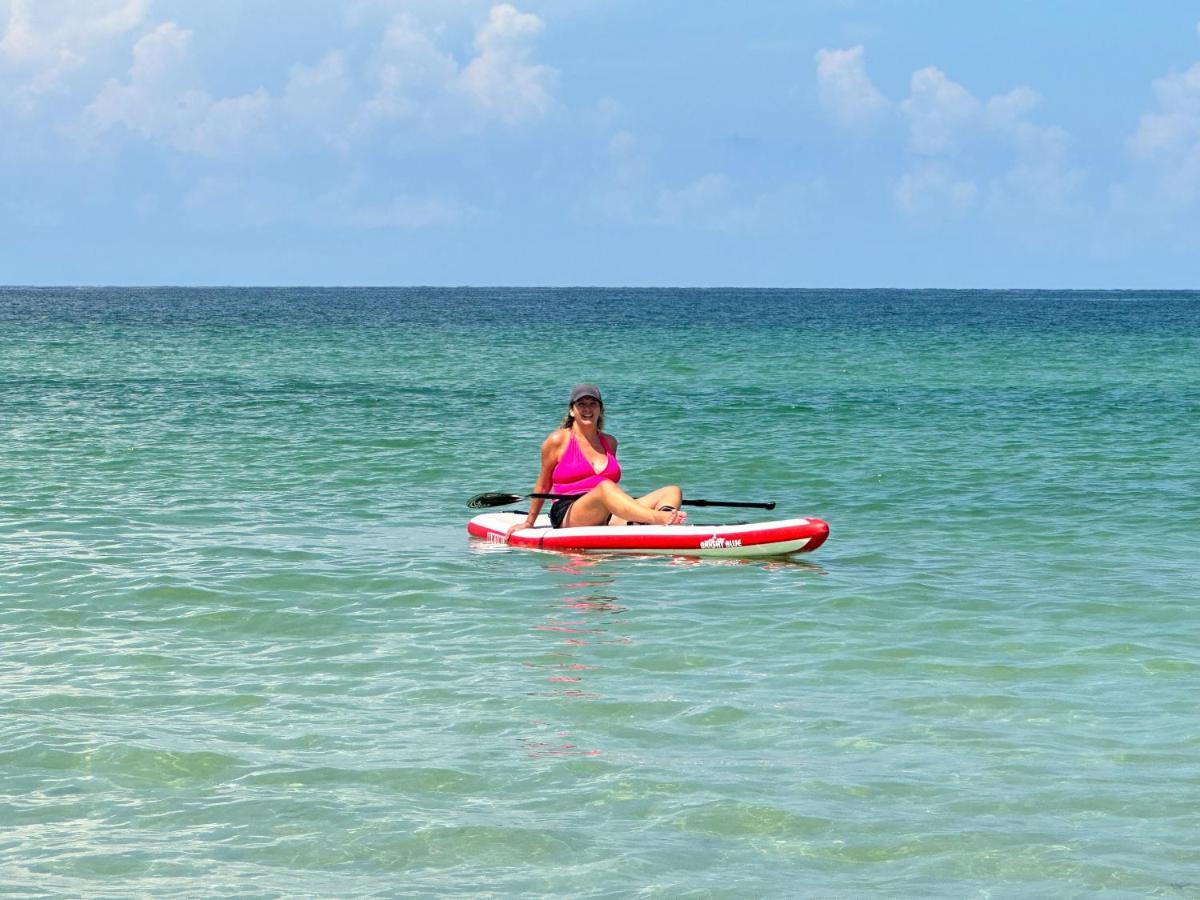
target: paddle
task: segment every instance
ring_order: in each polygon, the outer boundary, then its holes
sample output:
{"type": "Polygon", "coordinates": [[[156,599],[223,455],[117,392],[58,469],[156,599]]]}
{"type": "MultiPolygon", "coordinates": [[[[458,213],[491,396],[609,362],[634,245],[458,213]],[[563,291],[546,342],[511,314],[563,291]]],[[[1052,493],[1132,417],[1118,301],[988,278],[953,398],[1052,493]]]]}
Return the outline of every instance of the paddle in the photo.
{"type": "MultiPolygon", "coordinates": [[[[512,504],[525,499],[546,499],[550,500],[567,499],[575,495],[544,493],[533,493],[525,495],[496,492],[489,492],[476,495],[466,502],[470,509],[479,509],[512,504]]],[[[706,507],[712,506],[761,509],[771,510],[775,508],[775,502],[720,501],[700,499],[683,499],[683,505],[706,507]]]]}

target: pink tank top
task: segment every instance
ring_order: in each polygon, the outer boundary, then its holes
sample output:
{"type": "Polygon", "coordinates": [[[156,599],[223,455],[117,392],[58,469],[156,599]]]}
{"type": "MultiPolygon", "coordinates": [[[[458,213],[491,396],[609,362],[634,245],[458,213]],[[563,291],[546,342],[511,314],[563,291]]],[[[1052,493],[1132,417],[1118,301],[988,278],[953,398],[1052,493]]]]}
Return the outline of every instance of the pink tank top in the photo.
{"type": "Polygon", "coordinates": [[[621,475],[621,467],[603,435],[600,440],[606,451],[607,461],[603,470],[597,474],[592,464],[584,455],[579,446],[574,433],[572,433],[567,446],[552,473],[553,482],[552,493],[581,494],[588,492],[605,480],[619,482],[621,475]]]}

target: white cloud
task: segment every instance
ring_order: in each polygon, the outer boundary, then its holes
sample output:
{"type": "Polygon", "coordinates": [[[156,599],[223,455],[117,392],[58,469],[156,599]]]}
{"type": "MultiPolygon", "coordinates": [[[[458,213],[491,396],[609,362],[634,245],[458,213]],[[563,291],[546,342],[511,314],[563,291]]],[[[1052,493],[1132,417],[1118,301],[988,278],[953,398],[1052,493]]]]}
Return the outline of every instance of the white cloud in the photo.
{"type": "Polygon", "coordinates": [[[681,228],[712,232],[748,232],[770,227],[789,228],[806,219],[813,206],[813,185],[789,182],[775,183],[767,189],[735,178],[722,171],[709,171],[685,181],[672,177],[663,178],[656,173],[651,154],[637,136],[627,129],[618,129],[606,137],[604,148],[604,166],[589,189],[582,194],[576,212],[581,221],[647,228],[681,228]]]}
{"type": "Polygon", "coordinates": [[[137,42],[133,49],[133,60],[125,83],[111,78],[85,111],[85,120],[93,134],[100,134],[117,125],[123,125],[145,137],[155,137],[171,131],[171,119],[178,115],[179,109],[175,90],[178,80],[176,72],[184,63],[189,53],[191,33],[170,22],[160,26],[137,42]]]}
{"type": "Polygon", "coordinates": [[[729,179],[721,173],[707,173],[681,189],[665,189],[659,192],[657,207],[657,218],[660,223],[669,224],[688,224],[703,220],[712,212],[728,202],[730,191],[729,179]]]}
{"type": "Polygon", "coordinates": [[[823,51],[818,55],[817,78],[824,104],[843,122],[862,121],[892,107],[899,115],[892,121],[906,130],[908,156],[901,171],[896,174],[893,195],[898,208],[907,214],[931,217],[939,210],[956,217],[985,203],[998,207],[1024,203],[1045,207],[1065,203],[1082,181],[1082,174],[1070,165],[1069,136],[1059,127],[1038,125],[1029,118],[1041,100],[1035,92],[1024,85],[983,102],[935,66],[924,67],[912,73],[908,97],[894,105],[867,77],[861,47],[838,51],[823,51]]]}
{"type": "Polygon", "coordinates": [[[1003,176],[1007,194],[1035,203],[1043,208],[1061,206],[1068,202],[1083,184],[1083,172],[1071,163],[1070,138],[1065,130],[1057,126],[1041,126],[1028,121],[1025,116],[1040,103],[1040,97],[1029,88],[1022,87],[987,101],[984,112],[986,127],[1011,149],[1014,159],[1011,169],[1003,176]]]}
{"type": "Polygon", "coordinates": [[[447,136],[473,131],[493,121],[514,127],[546,116],[554,106],[552,91],[558,72],[531,59],[544,25],[541,19],[505,3],[492,6],[484,23],[474,32],[473,54],[462,66],[442,45],[442,28],[417,17],[410,9],[391,18],[367,73],[372,92],[357,114],[356,131],[366,132],[386,122],[401,122],[447,136]]]}
{"type": "Polygon", "coordinates": [[[681,187],[664,187],[659,189],[650,215],[644,223],[667,228],[683,228],[730,234],[770,231],[804,231],[821,227],[820,216],[813,213],[829,198],[817,198],[822,189],[819,181],[786,179],[774,182],[768,188],[732,177],[722,172],[708,172],[681,187]]]}
{"type": "Polygon", "coordinates": [[[1000,128],[1018,124],[1023,116],[1033,111],[1040,102],[1039,94],[1027,87],[1021,85],[1006,94],[993,97],[987,102],[984,112],[989,122],[1000,128]]]}
{"type": "Polygon", "coordinates": [[[512,125],[544,116],[552,107],[551,89],[557,73],[549,67],[531,62],[532,48],[544,25],[536,15],[520,12],[510,4],[498,4],[491,9],[488,21],[476,35],[475,44],[477,54],[462,71],[459,81],[460,86],[486,114],[512,125]]]}
{"type": "Polygon", "coordinates": [[[890,102],[873,84],[866,72],[862,45],[851,48],[838,50],[821,49],[816,55],[818,84],[820,101],[843,124],[856,125],[873,120],[891,106],[890,102]]]}
{"type": "Polygon", "coordinates": [[[941,70],[931,65],[912,74],[910,96],[900,105],[909,125],[909,146],[913,153],[925,156],[942,155],[956,152],[969,131],[977,126],[982,106],[965,88],[948,79],[941,70]]]}
{"type": "Polygon", "coordinates": [[[271,99],[263,88],[243,96],[214,99],[204,91],[189,84],[191,32],[167,21],[135,43],[127,80],[110,79],[84,112],[84,133],[94,139],[119,126],[146,139],[160,142],[179,151],[212,158],[226,157],[269,141],[268,119],[271,114],[271,99]]]}
{"type": "Polygon", "coordinates": [[[62,89],[69,75],[86,65],[91,55],[137,28],[146,18],[150,0],[36,0],[0,0],[0,13],[5,21],[3,36],[0,40],[0,102],[25,114],[31,113],[46,95],[62,89]]]}
{"type": "Polygon", "coordinates": [[[1171,74],[1155,81],[1153,87],[1158,109],[1142,116],[1139,127],[1132,140],[1132,147],[1139,155],[1151,157],[1157,154],[1177,153],[1191,147],[1200,137],[1200,62],[1183,72],[1171,74]]]}
{"type": "Polygon", "coordinates": [[[458,74],[458,67],[453,57],[439,48],[432,35],[410,14],[404,13],[392,20],[385,32],[372,67],[372,77],[376,87],[374,95],[365,105],[362,112],[369,119],[391,119],[415,117],[423,113],[429,115],[432,107],[438,104],[458,74]]]}
{"type": "Polygon", "coordinates": [[[901,211],[910,216],[938,218],[947,212],[954,216],[960,216],[970,210],[976,203],[979,189],[975,181],[957,174],[947,165],[925,161],[901,176],[895,188],[895,199],[901,211]]]}
{"type": "Polygon", "coordinates": [[[633,224],[646,221],[651,215],[647,207],[652,190],[650,186],[651,163],[637,136],[629,130],[619,129],[607,137],[604,157],[606,168],[599,177],[597,185],[588,192],[582,203],[584,219],[596,216],[607,222],[622,224],[633,224]]]}
{"type": "Polygon", "coordinates": [[[141,137],[185,153],[221,159],[280,143],[280,129],[314,132],[328,144],[346,153],[355,141],[367,141],[372,130],[388,123],[416,124],[452,137],[492,120],[512,126],[545,115],[553,105],[550,89],[556,73],[550,68],[531,61],[534,44],[544,25],[539,18],[504,3],[493,7],[474,39],[476,53],[462,69],[438,44],[438,29],[424,25],[406,11],[391,18],[364,73],[369,93],[363,94],[344,52],[331,50],[315,66],[293,65],[282,97],[272,97],[263,87],[242,96],[214,98],[201,88],[191,60],[192,32],[168,21],[137,41],[126,78],[108,80],[84,113],[84,134],[94,140],[120,126],[141,137]]]}
{"type": "Polygon", "coordinates": [[[250,94],[227,98],[213,99],[203,92],[190,92],[187,96],[196,100],[195,114],[178,133],[175,146],[185,151],[213,158],[235,155],[248,148],[266,149],[274,145],[275,137],[270,131],[272,111],[272,101],[266,90],[260,87],[250,94]]]}
{"type": "Polygon", "coordinates": [[[292,67],[281,103],[285,118],[300,129],[316,134],[328,144],[342,151],[349,149],[349,130],[354,114],[352,98],[353,86],[348,75],[345,55],[339,51],[329,51],[315,67],[298,64],[292,67]]]}
{"type": "Polygon", "coordinates": [[[206,17],[166,22],[149,14],[150,0],[0,0],[0,153],[6,158],[40,159],[48,153],[117,158],[131,142],[152,146],[171,160],[170,185],[153,200],[161,210],[182,202],[185,209],[245,223],[290,221],[349,228],[426,228],[487,218],[484,210],[424,183],[422,172],[440,167],[421,158],[431,150],[449,153],[487,128],[519,129],[553,112],[556,71],[535,58],[545,26],[541,18],[510,5],[482,0],[360,3],[343,18],[346,31],[327,35],[324,50],[277,73],[261,73],[262,85],[281,83],[273,92],[253,81],[240,88],[216,92],[202,32],[206,17]],[[331,149],[338,154],[337,169],[313,155],[331,149]],[[6,128],[14,110],[29,112],[19,128],[6,128]],[[347,185],[342,172],[356,168],[363,180],[347,185]],[[421,150],[406,168],[405,149],[421,150]],[[53,91],[54,103],[41,103],[53,91]]]}
{"type": "Polygon", "coordinates": [[[1157,108],[1141,117],[1138,128],[1129,141],[1129,147],[1136,158],[1154,168],[1163,191],[1179,200],[1191,201],[1200,196],[1200,62],[1183,72],[1173,73],[1156,80],[1153,85],[1157,108]]]}
{"type": "MultiPolygon", "coordinates": [[[[194,58],[192,31],[173,21],[148,21],[149,0],[0,0],[7,21],[0,44],[0,107],[32,114],[42,96],[62,86],[63,104],[40,117],[44,134],[69,133],[87,152],[104,139],[125,133],[180,153],[226,159],[273,148],[311,144],[311,137],[345,155],[389,139],[394,150],[413,139],[426,144],[454,141],[493,125],[514,127],[540,119],[553,109],[556,71],[533,58],[544,24],[540,18],[504,2],[487,6],[476,0],[452,8],[443,3],[383,2],[357,5],[347,17],[347,29],[315,63],[296,63],[287,71],[284,89],[274,96],[261,85],[235,96],[213,96],[206,87],[204,61],[194,58]],[[473,43],[461,66],[454,57],[441,15],[450,16],[457,27],[474,18],[473,43]],[[66,74],[84,66],[89,53],[105,59],[65,87],[66,74]]],[[[33,146],[38,120],[31,118],[21,140],[33,146]]]]}
{"type": "Polygon", "coordinates": [[[0,3],[6,22],[4,35],[0,42],[0,55],[13,62],[53,65],[65,57],[79,59],[88,49],[133,30],[146,18],[150,0],[36,0],[9,0],[0,3]]]}

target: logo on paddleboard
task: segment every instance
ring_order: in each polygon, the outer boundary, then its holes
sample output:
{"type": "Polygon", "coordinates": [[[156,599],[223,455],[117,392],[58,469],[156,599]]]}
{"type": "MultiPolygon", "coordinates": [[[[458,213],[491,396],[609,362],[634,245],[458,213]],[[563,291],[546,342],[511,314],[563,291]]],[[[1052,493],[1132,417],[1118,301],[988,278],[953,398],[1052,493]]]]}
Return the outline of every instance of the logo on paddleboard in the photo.
{"type": "Polygon", "coordinates": [[[715,535],[699,544],[700,548],[705,549],[716,549],[741,547],[743,542],[739,539],[726,539],[715,535]]]}

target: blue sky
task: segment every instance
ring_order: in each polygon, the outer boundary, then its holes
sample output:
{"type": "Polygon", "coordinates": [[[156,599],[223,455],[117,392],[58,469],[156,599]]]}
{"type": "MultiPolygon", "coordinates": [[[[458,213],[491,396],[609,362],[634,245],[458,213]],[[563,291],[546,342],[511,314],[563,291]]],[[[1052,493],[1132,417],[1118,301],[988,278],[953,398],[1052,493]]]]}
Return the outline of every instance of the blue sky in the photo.
{"type": "Polygon", "coordinates": [[[0,284],[730,285],[804,287],[1200,287],[1200,6],[1191,3],[875,0],[680,2],[673,0],[240,0],[0,0],[0,284]]]}

